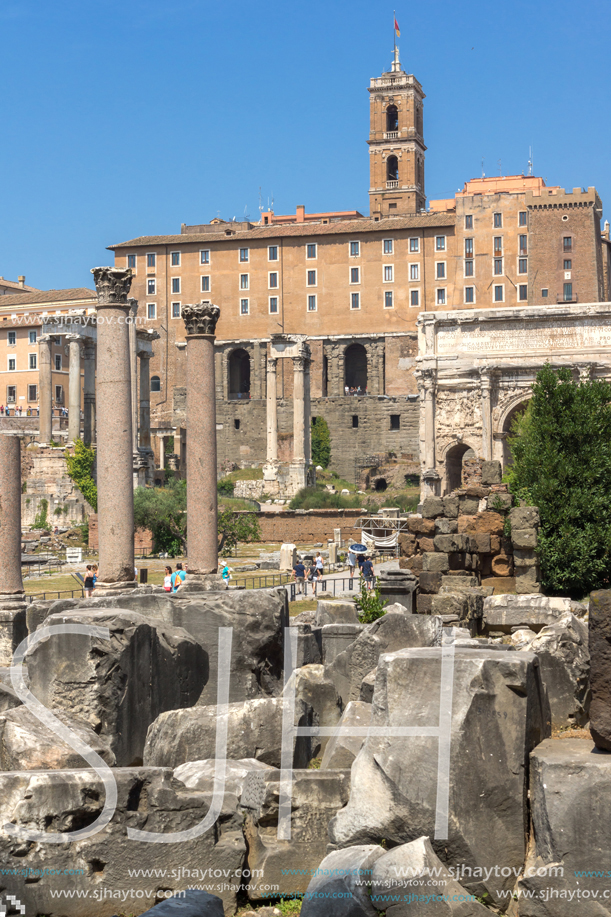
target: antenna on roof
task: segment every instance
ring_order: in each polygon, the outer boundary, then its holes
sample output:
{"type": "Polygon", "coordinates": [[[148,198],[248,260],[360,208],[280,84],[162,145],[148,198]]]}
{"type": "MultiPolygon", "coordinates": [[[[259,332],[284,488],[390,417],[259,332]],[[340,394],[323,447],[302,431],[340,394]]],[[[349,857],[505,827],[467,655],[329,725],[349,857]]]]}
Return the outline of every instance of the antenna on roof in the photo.
{"type": "Polygon", "coordinates": [[[274,209],[274,199],[273,192],[272,190],[271,205],[271,211],[275,210],[274,209]]]}
{"type": "Polygon", "coordinates": [[[532,176],[533,174],[533,157],[532,146],[529,146],[529,150],[528,171],[527,175],[532,176]]]}
{"type": "Polygon", "coordinates": [[[485,160],[483,156],[481,161],[482,171],[482,176],[481,174],[482,179],[485,178],[484,164],[485,160]]]}
{"type": "Polygon", "coordinates": [[[498,163],[499,172],[499,176],[502,177],[502,162],[501,158],[499,158],[498,163]]]}
{"type": "Polygon", "coordinates": [[[250,222],[250,217],[247,211],[248,209],[248,205],[245,205],[244,212],[244,221],[250,222]]]}
{"type": "Polygon", "coordinates": [[[263,211],[263,204],[261,190],[261,186],[259,186],[259,212],[262,213],[263,211]]]}

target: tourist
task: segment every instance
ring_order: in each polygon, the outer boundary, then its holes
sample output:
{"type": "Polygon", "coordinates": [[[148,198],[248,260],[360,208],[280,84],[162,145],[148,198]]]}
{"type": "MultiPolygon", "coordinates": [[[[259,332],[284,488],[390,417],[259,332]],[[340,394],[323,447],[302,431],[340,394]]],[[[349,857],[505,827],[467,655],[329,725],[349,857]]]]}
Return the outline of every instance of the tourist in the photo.
{"type": "Polygon", "coordinates": [[[90,598],[92,595],[94,587],[94,583],[92,567],[91,565],[86,565],[86,573],[84,581],[84,590],[86,598],[90,598]]]}
{"type": "Polygon", "coordinates": [[[172,576],[172,582],[173,592],[176,593],[186,578],[186,573],[183,568],[183,564],[179,562],[176,565],[176,570],[172,576]]]}
{"type": "Polygon", "coordinates": [[[225,583],[227,584],[231,578],[230,569],[226,563],[221,573],[222,578],[225,583]]]}
{"type": "Polygon", "coordinates": [[[97,583],[99,570],[98,565],[94,563],[92,566],[93,580],[93,584],[94,590],[97,583]]]}
{"type": "Polygon", "coordinates": [[[358,554],[357,557],[357,561],[359,569],[359,576],[363,575],[362,574],[362,568],[364,563],[365,557],[366,556],[362,554],[358,554]]]}
{"type": "Polygon", "coordinates": [[[374,567],[370,557],[367,556],[362,566],[362,574],[365,580],[368,590],[371,590],[373,588],[374,576],[374,567]]]}
{"type": "Polygon", "coordinates": [[[300,559],[296,564],[293,569],[293,574],[296,583],[298,587],[298,595],[303,593],[306,571],[303,563],[300,559]]]}
{"type": "Polygon", "coordinates": [[[5,410],[3,405],[0,405],[0,415],[4,415],[4,410],[5,410]]]}
{"type": "Polygon", "coordinates": [[[350,549],[348,553],[348,560],[350,576],[351,578],[354,577],[355,568],[356,564],[356,556],[354,552],[350,549]]]}
{"type": "Polygon", "coordinates": [[[312,583],[313,593],[316,597],[317,589],[317,585],[319,577],[319,571],[315,560],[312,561],[308,570],[308,582],[312,583]]]}
{"type": "Polygon", "coordinates": [[[351,394],[351,390],[348,385],[345,385],[345,395],[347,395],[351,394]]]}
{"type": "Polygon", "coordinates": [[[173,587],[172,582],[172,566],[165,566],[165,572],[163,584],[164,590],[167,592],[172,592],[173,587]]]}
{"type": "Polygon", "coordinates": [[[321,552],[317,552],[315,563],[318,573],[319,577],[322,577],[324,573],[324,565],[322,557],[320,553],[321,552]]]}

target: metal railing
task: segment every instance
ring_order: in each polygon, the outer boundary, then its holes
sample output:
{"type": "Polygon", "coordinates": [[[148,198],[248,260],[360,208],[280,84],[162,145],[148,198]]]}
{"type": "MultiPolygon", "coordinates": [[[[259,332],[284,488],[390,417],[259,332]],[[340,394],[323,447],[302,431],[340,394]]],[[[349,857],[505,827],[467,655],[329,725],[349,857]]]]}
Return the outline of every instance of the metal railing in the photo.
{"type": "Polygon", "coordinates": [[[298,595],[303,595],[307,597],[309,593],[313,598],[320,592],[332,593],[334,597],[338,592],[342,593],[355,591],[360,592],[362,581],[359,577],[335,578],[327,578],[323,576],[315,582],[310,582],[306,579],[303,584],[299,584],[294,581],[288,584],[289,601],[296,601],[298,595]]]}
{"type": "Polygon", "coordinates": [[[84,588],[79,589],[56,591],[52,591],[25,595],[25,601],[29,604],[39,600],[41,601],[54,599],[59,599],[62,597],[75,597],[82,598],[84,595],[84,588]]]}
{"type": "MultiPolygon", "coordinates": [[[[247,576],[243,579],[235,580],[237,585],[242,585],[247,589],[271,588],[275,586],[287,585],[292,579],[292,575],[288,573],[281,573],[279,574],[274,574],[254,576],[247,576]]],[[[239,571],[235,572],[239,575],[239,571]]]]}

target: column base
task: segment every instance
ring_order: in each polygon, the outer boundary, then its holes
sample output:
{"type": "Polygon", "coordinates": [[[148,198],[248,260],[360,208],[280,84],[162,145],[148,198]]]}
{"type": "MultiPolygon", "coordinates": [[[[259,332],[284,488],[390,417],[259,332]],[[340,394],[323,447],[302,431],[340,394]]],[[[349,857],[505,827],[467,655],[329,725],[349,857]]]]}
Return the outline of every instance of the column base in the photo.
{"type": "Polygon", "coordinates": [[[7,667],[12,665],[14,651],[27,636],[26,612],[27,606],[25,595],[21,594],[0,594],[0,666],[7,667]]]}
{"type": "Polygon", "coordinates": [[[211,574],[200,574],[190,573],[187,568],[187,577],[183,584],[174,595],[179,597],[186,594],[186,595],[211,591],[218,592],[227,590],[227,584],[222,575],[217,573],[211,574]]]}
{"type": "Polygon", "coordinates": [[[113,595],[125,592],[129,592],[133,589],[138,587],[137,580],[132,581],[118,582],[109,582],[97,581],[95,586],[94,595],[113,595]]]}

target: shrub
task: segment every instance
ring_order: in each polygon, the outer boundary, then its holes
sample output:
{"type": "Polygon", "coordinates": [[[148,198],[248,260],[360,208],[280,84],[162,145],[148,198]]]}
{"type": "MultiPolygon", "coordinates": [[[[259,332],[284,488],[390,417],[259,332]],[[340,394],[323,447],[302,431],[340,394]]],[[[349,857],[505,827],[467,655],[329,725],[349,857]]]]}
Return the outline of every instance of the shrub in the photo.
{"type": "Polygon", "coordinates": [[[293,510],[298,509],[321,509],[344,508],[359,508],[361,505],[361,497],[358,495],[344,495],[323,490],[313,487],[308,487],[299,491],[289,504],[289,508],[293,510]]]}
{"type": "Polygon", "coordinates": [[[48,499],[44,498],[40,501],[39,507],[39,511],[35,517],[34,524],[34,528],[49,531],[51,527],[50,527],[47,516],[49,503],[48,505],[48,499]]]}
{"type": "Polygon", "coordinates": [[[371,623],[383,616],[386,613],[384,609],[388,602],[381,599],[380,592],[377,583],[373,590],[368,590],[364,582],[361,587],[360,597],[354,599],[358,611],[359,621],[363,623],[371,623]]]}
{"type": "Polygon", "coordinates": [[[229,497],[233,496],[235,486],[233,481],[226,477],[221,479],[217,483],[217,492],[221,495],[227,496],[229,497]]]}
{"type": "Polygon", "coordinates": [[[329,426],[323,417],[317,417],[312,420],[311,427],[311,445],[312,461],[315,466],[319,465],[326,469],[329,465],[331,454],[331,444],[329,426]]]}
{"type": "Polygon", "coordinates": [[[87,502],[92,508],[97,513],[97,487],[92,474],[95,461],[95,452],[92,447],[77,439],[74,444],[73,454],[65,453],[68,473],[69,477],[78,488],[87,502]]]}

